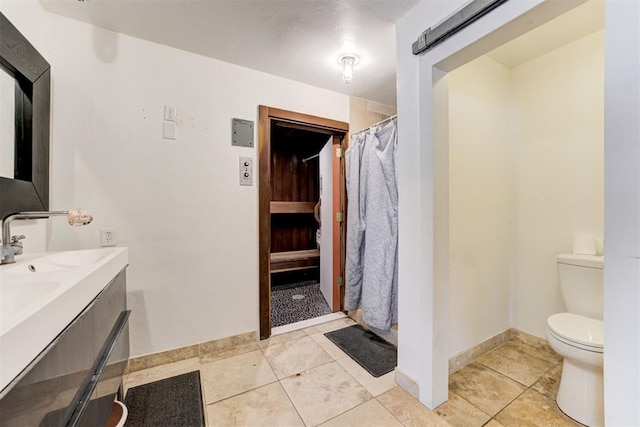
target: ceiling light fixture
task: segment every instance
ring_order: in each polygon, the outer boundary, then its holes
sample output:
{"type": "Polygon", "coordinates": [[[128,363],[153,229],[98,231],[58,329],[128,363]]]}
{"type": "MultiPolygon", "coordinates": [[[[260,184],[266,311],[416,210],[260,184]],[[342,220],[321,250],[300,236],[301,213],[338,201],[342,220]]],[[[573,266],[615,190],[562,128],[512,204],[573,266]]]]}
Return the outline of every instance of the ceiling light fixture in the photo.
{"type": "Polygon", "coordinates": [[[342,74],[343,80],[345,84],[349,84],[352,80],[355,66],[359,61],[359,57],[354,54],[343,54],[338,58],[338,62],[342,67],[342,74]]]}

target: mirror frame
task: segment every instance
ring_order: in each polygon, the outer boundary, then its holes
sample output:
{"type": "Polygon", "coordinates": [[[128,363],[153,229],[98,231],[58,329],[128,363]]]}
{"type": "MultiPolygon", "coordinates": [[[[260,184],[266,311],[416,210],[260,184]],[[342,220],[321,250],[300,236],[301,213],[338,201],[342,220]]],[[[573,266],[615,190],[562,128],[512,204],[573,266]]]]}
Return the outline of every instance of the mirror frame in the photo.
{"type": "Polygon", "coordinates": [[[41,211],[49,209],[49,136],[50,114],[50,65],[5,16],[0,12],[0,65],[16,80],[15,131],[15,170],[13,179],[0,177],[0,220],[9,214],[22,211],[41,211]]]}

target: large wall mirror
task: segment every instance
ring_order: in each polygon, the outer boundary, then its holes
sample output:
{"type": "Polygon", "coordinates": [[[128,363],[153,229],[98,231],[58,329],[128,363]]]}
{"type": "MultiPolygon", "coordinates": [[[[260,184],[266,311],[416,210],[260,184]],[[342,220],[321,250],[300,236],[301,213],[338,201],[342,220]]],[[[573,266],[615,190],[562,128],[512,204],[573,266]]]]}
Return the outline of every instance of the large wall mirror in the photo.
{"type": "Polygon", "coordinates": [[[0,12],[0,219],[11,213],[22,211],[40,211],[49,209],[49,132],[50,110],[50,67],[48,63],[4,15],[0,12]]]}

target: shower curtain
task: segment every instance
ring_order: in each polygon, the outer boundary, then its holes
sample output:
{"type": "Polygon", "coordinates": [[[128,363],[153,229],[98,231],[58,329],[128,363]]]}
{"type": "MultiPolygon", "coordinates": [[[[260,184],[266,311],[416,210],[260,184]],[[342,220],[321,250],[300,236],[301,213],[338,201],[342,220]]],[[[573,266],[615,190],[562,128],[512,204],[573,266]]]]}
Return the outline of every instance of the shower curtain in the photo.
{"type": "Polygon", "coordinates": [[[397,210],[398,196],[395,163],[395,154],[397,146],[397,124],[393,121],[381,129],[374,127],[364,133],[354,135],[349,148],[345,153],[347,194],[348,200],[345,281],[345,309],[353,310],[362,307],[362,320],[372,327],[387,330],[397,321],[397,261],[398,221],[397,210]]]}

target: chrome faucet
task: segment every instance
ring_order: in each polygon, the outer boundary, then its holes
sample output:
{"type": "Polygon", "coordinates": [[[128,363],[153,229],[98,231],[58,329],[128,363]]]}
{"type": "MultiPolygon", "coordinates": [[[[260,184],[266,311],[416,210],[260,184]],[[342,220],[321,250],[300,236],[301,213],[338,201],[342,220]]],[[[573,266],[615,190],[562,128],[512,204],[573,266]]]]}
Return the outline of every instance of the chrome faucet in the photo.
{"type": "Polygon", "coordinates": [[[23,253],[23,247],[20,241],[26,237],[24,235],[18,236],[11,236],[10,225],[13,220],[44,219],[53,216],[67,216],[70,225],[85,225],[90,223],[93,219],[90,215],[83,213],[78,209],[70,211],[53,211],[31,212],[21,212],[7,215],[2,222],[2,244],[0,247],[0,264],[7,264],[15,262],[15,255],[19,255],[23,253]]]}

